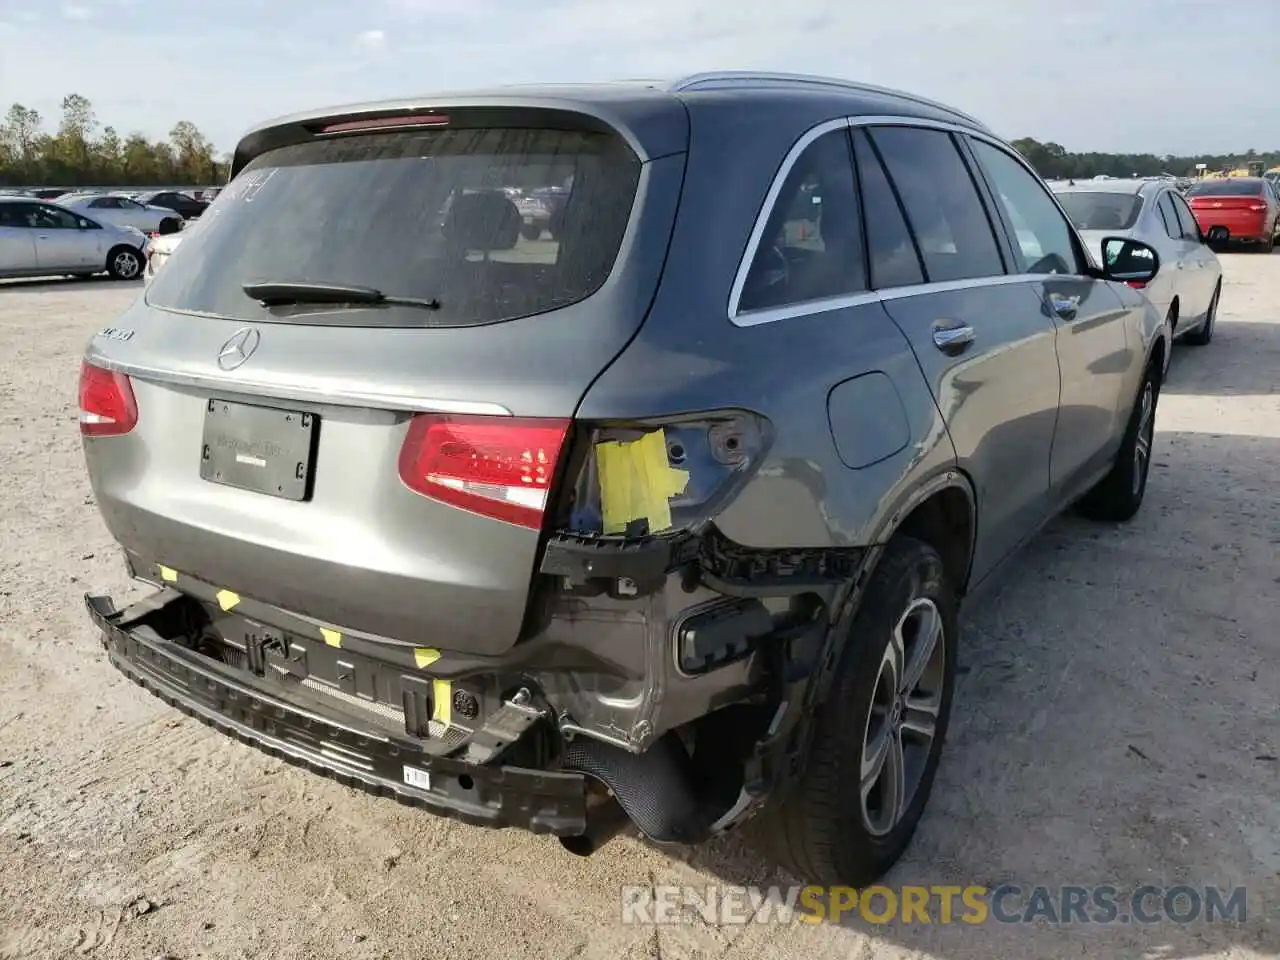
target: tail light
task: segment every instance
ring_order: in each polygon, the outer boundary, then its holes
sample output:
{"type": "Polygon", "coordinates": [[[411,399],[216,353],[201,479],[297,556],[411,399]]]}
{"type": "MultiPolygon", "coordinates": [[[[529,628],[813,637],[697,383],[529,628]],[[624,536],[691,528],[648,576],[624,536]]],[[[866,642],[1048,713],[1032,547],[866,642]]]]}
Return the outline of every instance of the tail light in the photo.
{"type": "Polygon", "coordinates": [[[1146,281],[1133,280],[1125,281],[1130,287],[1140,290],[1143,289],[1148,285],[1146,281]]]}
{"type": "Polygon", "coordinates": [[[570,421],[558,419],[522,419],[506,417],[470,417],[424,414],[411,419],[399,459],[399,477],[409,489],[426,497],[482,515],[532,529],[540,529],[570,421]]]}
{"type": "Polygon", "coordinates": [[[138,411],[130,380],[126,375],[96,366],[87,362],[82,362],[79,386],[79,422],[81,435],[93,437],[119,436],[129,433],[138,423],[138,411]]]}
{"type": "Polygon", "coordinates": [[[1250,211],[1257,212],[1261,212],[1267,210],[1267,205],[1264,203],[1251,203],[1248,208],[1250,211]]]}

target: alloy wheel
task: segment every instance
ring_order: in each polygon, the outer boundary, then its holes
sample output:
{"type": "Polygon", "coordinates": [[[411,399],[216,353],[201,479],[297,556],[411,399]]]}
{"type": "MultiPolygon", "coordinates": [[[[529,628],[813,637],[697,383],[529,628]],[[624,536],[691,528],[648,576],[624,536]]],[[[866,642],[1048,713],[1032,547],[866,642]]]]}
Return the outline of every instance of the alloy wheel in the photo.
{"type": "Polygon", "coordinates": [[[884,836],[896,827],[916,796],[936,736],[945,675],[944,620],[932,599],[922,598],[913,601],[896,623],[882,659],[864,731],[860,777],[860,812],[867,831],[875,836],[884,836]]]}
{"type": "Polygon", "coordinates": [[[1154,384],[1149,379],[1144,386],[1142,394],[1138,428],[1134,448],[1133,495],[1138,496],[1142,493],[1150,463],[1150,458],[1153,445],[1155,396],[1154,384]]]}

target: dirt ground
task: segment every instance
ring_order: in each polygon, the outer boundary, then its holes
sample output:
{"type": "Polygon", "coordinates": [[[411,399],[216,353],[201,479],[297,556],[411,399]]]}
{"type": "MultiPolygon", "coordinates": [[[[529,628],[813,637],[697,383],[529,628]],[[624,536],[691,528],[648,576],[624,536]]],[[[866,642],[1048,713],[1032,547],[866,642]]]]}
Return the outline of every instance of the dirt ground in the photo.
{"type": "Polygon", "coordinates": [[[1159,406],[1156,460],[1144,509],[1131,525],[1115,529],[1062,518],[1037,540],[999,591],[966,615],[953,728],[924,826],[890,884],[1248,884],[1248,920],[1243,924],[1073,926],[843,925],[643,928],[621,925],[619,887],[632,883],[767,883],[778,879],[738,838],[699,851],[661,850],[624,836],[587,861],[571,858],[554,841],[514,832],[485,832],[367,797],[283,765],[180,716],[110,669],[82,610],[83,591],[128,592],[121,561],[97,513],[82,468],[74,399],[79,354],[86,339],[137,295],[138,287],[100,282],[0,285],[0,835],[0,957],[7,958],[507,958],[929,958],[963,960],[1064,957],[1243,958],[1280,955],[1280,498],[1280,256],[1223,255],[1226,278],[1217,338],[1208,348],[1179,347],[1159,406]]]}

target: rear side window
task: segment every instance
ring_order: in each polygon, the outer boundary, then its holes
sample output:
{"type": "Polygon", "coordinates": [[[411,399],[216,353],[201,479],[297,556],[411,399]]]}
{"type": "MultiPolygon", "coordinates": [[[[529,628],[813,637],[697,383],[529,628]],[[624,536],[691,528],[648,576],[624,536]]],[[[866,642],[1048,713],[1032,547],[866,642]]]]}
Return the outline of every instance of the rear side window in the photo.
{"type": "Polygon", "coordinates": [[[1168,236],[1172,239],[1182,239],[1183,233],[1183,228],[1180,222],[1170,194],[1164,192],[1157,203],[1168,236]]]}
{"type": "Polygon", "coordinates": [[[371,134],[310,141],[272,150],[254,159],[222,192],[153,281],[146,298],[154,306],[246,320],[374,326],[471,326],[525,317],[578,303],[598,290],[613,269],[632,210],[641,169],[638,159],[620,137],[604,133],[535,129],[453,129],[371,134]],[[401,306],[337,310],[306,305],[268,309],[244,292],[245,283],[320,283],[373,288],[387,296],[435,303],[435,310],[401,306]]]}
{"type": "Polygon", "coordinates": [[[1081,230],[1129,230],[1136,223],[1143,204],[1143,199],[1135,193],[1118,193],[1068,190],[1058,194],[1058,200],[1077,228],[1081,230]]]}
{"type": "Polygon", "coordinates": [[[994,194],[1014,232],[1018,273],[1047,274],[1052,273],[1079,274],[1080,265],[1070,223],[1055,203],[1048,189],[1019,162],[1006,152],[986,142],[971,138],[969,142],[994,194]]]}
{"type": "Polygon", "coordinates": [[[924,262],[928,282],[948,281],[1001,275],[1005,272],[995,235],[969,170],[951,135],[943,131],[906,127],[880,127],[869,131],[901,199],[924,262]]]}
{"type": "Polygon", "coordinates": [[[1183,198],[1175,193],[1169,193],[1170,200],[1175,210],[1181,226],[1183,238],[1198,243],[1202,241],[1203,237],[1193,214],[1183,198]]]}
{"type": "Polygon", "coordinates": [[[821,135],[802,153],[786,177],[767,222],[741,294],[738,310],[746,312],[867,291],[860,219],[847,128],[821,135]]]}
{"type": "Polygon", "coordinates": [[[865,133],[860,130],[853,130],[853,140],[866,227],[872,287],[882,289],[924,283],[924,274],[918,252],[907,225],[898,197],[865,133]]]}

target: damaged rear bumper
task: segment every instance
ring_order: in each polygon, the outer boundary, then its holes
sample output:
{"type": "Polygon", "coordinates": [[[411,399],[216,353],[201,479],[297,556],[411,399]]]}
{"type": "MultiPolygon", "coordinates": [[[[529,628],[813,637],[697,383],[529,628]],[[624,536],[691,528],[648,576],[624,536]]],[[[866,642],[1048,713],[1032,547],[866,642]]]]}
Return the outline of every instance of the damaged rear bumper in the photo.
{"type": "Polygon", "coordinates": [[[177,591],[166,590],[119,611],[109,597],[85,595],[89,616],[100,629],[111,664],[140,686],[194,718],[269,754],[355,788],[478,826],[520,828],[564,837],[579,836],[587,829],[587,780],[581,773],[537,770],[511,766],[476,764],[428,753],[418,741],[348,717],[339,718],[300,705],[251,674],[232,669],[163,636],[147,621],[183,598],[177,591]]]}

